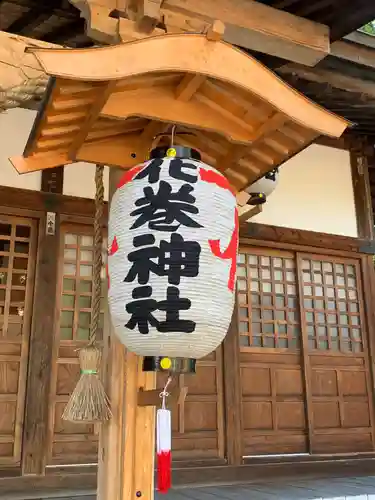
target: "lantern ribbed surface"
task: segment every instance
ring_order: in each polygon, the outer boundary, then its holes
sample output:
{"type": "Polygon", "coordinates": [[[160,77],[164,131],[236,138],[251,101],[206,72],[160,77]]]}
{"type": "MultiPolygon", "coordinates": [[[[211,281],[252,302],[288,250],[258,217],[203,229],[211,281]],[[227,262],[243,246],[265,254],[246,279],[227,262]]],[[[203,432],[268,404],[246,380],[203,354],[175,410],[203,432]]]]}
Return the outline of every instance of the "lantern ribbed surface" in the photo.
{"type": "Polygon", "coordinates": [[[202,358],[217,348],[226,335],[232,315],[234,303],[236,262],[238,247],[238,220],[235,196],[226,178],[212,167],[196,160],[175,158],[155,159],[133,168],[125,173],[112,199],[109,220],[109,255],[108,260],[109,302],[112,321],[117,336],[128,349],[139,355],[202,358]]]}

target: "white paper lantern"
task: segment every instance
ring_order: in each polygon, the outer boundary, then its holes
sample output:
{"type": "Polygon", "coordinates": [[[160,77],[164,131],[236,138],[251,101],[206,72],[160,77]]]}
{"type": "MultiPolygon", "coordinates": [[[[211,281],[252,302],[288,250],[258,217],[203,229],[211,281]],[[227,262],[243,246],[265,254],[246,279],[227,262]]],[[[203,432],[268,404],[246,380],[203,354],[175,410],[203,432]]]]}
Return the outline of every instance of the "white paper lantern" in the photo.
{"type": "Polygon", "coordinates": [[[251,195],[258,195],[260,194],[267,198],[275,189],[278,183],[279,177],[279,172],[277,167],[275,169],[268,173],[260,179],[244,190],[251,195]]]}
{"type": "Polygon", "coordinates": [[[116,334],[129,350],[144,356],[166,356],[198,359],[205,356],[217,348],[227,333],[234,305],[236,263],[238,248],[238,218],[235,197],[226,178],[212,167],[196,160],[175,158],[152,159],[128,171],[123,177],[112,199],[109,218],[109,302],[112,321],[116,334]]]}

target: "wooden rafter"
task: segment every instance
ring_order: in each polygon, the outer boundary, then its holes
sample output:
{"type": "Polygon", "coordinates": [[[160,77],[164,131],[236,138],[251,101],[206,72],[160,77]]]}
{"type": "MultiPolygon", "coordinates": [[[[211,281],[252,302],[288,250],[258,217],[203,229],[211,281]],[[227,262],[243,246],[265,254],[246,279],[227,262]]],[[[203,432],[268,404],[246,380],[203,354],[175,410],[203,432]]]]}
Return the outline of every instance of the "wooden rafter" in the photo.
{"type": "Polygon", "coordinates": [[[302,79],[322,84],[327,84],[335,88],[350,92],[363,94],[373,98],[375,97],[375,83],[372,81],[362,79],[347,75],[342,74],[338,72],[330,70],[317,68],[307,68],[301,65],[288,64],[278,69],[278,72],[283,75],[288,75],[292,74],[297,76],[302,79]]]}
{"type": "MultiPolygon", "coordinates": [[[[127,168],[145,160],[151,148],[164,139],[162,135],[173,125],[177,125],[176,143],[198,149],[203,159],[223,172],[237,191],[242,190],[309,144],[321,134],[338,138],[348,125],[346,121],[327,112],[295,91],[254,59],[225,43],[214,41],[212,29],[209,35],[167,35],[145,39],[115,47],[81,50],[32,50],[41,67],[54,78],[44,109],[38,116],[22,158],[12,158],[13,164],[19,172],[38,170],[76,161],[85,161],[127,168]]],[[[220,32],[219,25],[213,31],[220,32]]]]}

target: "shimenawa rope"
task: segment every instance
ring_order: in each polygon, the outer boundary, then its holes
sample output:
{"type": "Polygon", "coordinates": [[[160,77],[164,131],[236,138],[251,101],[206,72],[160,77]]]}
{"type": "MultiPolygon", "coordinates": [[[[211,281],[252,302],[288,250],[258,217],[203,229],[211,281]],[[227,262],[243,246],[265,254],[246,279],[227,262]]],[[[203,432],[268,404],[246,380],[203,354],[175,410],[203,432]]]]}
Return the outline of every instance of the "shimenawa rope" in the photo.
{"type": "Polygon", "coordinates": [[[100,367],[101,357],[101,349],[96,346],[97,335],[100,323],[101,305],[101,288],[102,256],[103,238],[102,229],[103,209],[104,201],[103,166],[97,165],[95,176],[96,191],[95,200],[94,241],[93,289],[92,306],[92,316],[89,340],[88,345],[79,351],[79,355],[81,375],[76,387],[72,394],[63,414],[62,419],[74,422],[87,422],[96,423],[108,420],[112,417],[109,405],[109,401],[98,373],[100,367]]]}

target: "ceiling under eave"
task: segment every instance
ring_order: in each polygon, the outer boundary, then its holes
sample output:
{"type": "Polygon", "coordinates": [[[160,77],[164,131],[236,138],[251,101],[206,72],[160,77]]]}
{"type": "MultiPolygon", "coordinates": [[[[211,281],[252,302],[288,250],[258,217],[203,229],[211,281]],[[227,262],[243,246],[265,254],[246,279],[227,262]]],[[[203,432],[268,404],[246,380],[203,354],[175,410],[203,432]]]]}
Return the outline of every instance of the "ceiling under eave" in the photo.
{"type": "Polygon", "coordinates": [[[329,26],[331,34],[331,41],[335,41],[352,32],[358,29],[369,22],[375,19],[375,2],[368,0],[290,0],[257,0],[261,3],[308,19],[329,26]]]}

